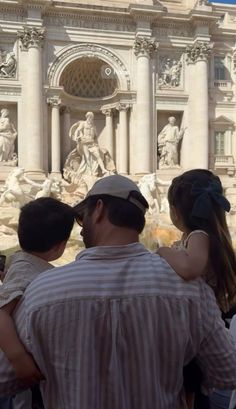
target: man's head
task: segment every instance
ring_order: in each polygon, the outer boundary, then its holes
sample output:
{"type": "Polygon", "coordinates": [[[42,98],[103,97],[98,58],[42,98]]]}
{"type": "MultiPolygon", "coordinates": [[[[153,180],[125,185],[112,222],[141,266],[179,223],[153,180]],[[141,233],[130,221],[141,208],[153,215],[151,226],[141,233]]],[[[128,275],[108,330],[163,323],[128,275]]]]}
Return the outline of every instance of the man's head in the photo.
{"type": "Polygon", "coordinates": [[[22,249],[27,252],[34,253],[45,253],[50,251],[54,248],[60,247],[62,250],[58,257],[63,253],[64,248],[72,230],[75,218],[75,210],[70,206],[55,199],[48,197],[45,198],[40,198],[30,202],[22,207],[19,218],[18,233],[19,242],[22,249]]]}
{"type": "Polygon", "coordinates": [[[94,121],[94,116],[93,112],[87,112],[85,116],[87,121],[91,123],[94,121]]]}
{"type": "Polygon", "coordinates": [[[168,118],[168,120],[171,125],[175,125],[176,119],[176,118],[172,116],[168,118]]]}
{"type": "Polygon", "coordinates": [[[9,115],[9,110],[5,108],[4,107],[1,111],[1,116],[4,117],[8,117],[9,115]]]}
{"type": "Polygon", "coordinates": [[[120,175],[112,175],[98,180],[91,189],[84,200],[74,207],[77,214],[76,219],[83,228],[82,233],[84,242],[86,247],[91,247],[97,245],[110,245],[121,244],[129,241],[131,237],[137,237],[143,230],[145,223],[145,213],[148,208],[148,204],[146,200],[142,195],[137,185],[129,179],[120,175]]]}

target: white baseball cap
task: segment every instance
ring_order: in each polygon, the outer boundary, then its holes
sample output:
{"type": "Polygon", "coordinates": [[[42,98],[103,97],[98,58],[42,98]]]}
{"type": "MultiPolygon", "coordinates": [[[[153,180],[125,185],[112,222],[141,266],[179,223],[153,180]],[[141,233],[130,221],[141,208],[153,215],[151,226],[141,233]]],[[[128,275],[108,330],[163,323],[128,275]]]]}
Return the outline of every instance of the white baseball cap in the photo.
{"type": "Polygon", "coordinates": [[[119,175],[110,175],[102,178],[95,182],[93,186],[88,192],[84,200],[78,204],[74,206],[75,209],[78,214],[82,213],[85,207],[87,199],[92,196],[99,195],[108,195],[114,197],[123,199],[128,201],[133,204],[141,210],[144,214],[149,207],[148,203],[144,197],[141,193],[136,183],[126,177],[119,175]],[[132,192],[137,192],[139,195],[132,195],[132,192]]]}

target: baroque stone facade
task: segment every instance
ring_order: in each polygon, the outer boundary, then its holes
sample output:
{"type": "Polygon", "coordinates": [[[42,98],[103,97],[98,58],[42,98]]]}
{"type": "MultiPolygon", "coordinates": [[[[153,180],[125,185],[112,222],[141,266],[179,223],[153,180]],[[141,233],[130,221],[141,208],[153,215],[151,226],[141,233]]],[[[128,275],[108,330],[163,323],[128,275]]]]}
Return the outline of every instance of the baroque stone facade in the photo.
{"type": "MultiPolygon", "coordinates": [[[[211,4],[206,1],[184,0],[141,0],[134,2],[127,0],[109,0],[75,1],[28,0],[11,2],[3,0],[0,5],[0,109],[7,109],[16,135],[12,149],[19,166],[35,175],[62,175],[67,157],[76,147],[78,142],[69,137],[71,126],[84,119],[86,112],[92,112],[97,131],[96,144],[114,160],[117,172],[137,177],[159,171],[167,181],[173,173],[195,167],[210,168],[222,176],[228,186],[235,175],[236,145],[236,52],[235,34],[236,5],[225,6],[221,4],[211,4]],[[175,138],[175,147],[161,132],[169,126],[170,118],[174,118],[176,133],[182,137],[175,138]]],[[[13,166],[11,154],[0,162],[0,175],[3,180],[7,173],[7,168],[13,166]]],[[[4,129],[0,135],[2,146],[6,142],[4,129]]]]}

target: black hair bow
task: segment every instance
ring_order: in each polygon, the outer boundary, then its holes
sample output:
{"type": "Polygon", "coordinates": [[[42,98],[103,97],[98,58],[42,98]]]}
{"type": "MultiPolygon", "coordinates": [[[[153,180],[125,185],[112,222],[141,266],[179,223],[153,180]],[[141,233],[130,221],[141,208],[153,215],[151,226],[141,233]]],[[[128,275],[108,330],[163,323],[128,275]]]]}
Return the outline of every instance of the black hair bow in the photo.
{"type": "Polygon", "coordinates": [[[216,202],[221,208],[228,212],[230,211],[230,204],[228,200],[223,196],[221,184],[215,181],[216,182],[212,182],[207,186],[202,186],[198,184],[194,184],[191,190],[192,195],[196,196],[196,199],[194,203],[192,211],[191,216],[206,219],[208,219],[212,210],[212,200],[216,202]]]}

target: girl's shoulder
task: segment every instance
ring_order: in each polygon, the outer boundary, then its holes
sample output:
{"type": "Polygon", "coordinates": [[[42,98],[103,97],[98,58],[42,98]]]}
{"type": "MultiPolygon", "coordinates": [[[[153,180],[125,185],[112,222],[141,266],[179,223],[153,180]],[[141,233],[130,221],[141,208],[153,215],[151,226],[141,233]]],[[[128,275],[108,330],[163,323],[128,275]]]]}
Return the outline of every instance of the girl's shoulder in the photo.
{"type": "Polygon", "coordinates": [[[209,237],[209,234],[203,230],[197,229],[199,230],[194,230],[187,235],[183,241],[184,248],[185,247],[187,247],[189,240],[191,237],[197,234],[201,234],[207,237],[209,237]]]}

